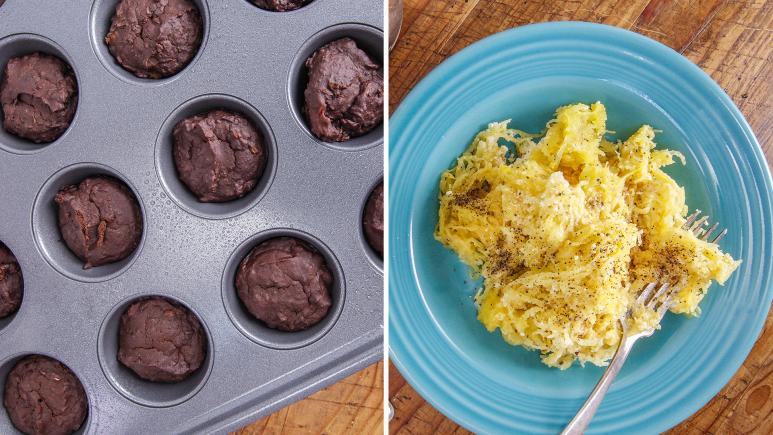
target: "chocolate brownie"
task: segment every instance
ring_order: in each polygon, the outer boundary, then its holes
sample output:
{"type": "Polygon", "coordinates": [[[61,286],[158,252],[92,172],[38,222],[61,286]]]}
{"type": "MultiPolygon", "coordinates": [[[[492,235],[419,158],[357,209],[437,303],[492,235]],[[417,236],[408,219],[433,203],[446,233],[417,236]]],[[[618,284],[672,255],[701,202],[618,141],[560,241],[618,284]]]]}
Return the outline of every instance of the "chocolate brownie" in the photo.
{"type": "Polygon", "coordinates": [[[64,241],[71,251],[84,262],[84,269],[95,267],[123,260],[132,254],[139,244],[143,228],[142,216],[136,198],[125,184],[113,178],[102,176],[95,176],[84,179],[80,184],[63,187],[55,197],[55,202],[58,206],[58,223],[64,241]]]}
{"type": "Polygon", "coordinates": [[[331,306],[330,288],[333,282],[333,278],[327,267],[324,257],[303,241],[289,237],[280,237],[263,242],[253,249],[240,265],[235,280],[238,295],[244,305],[253,316],[265,323],[268,327],[285,331],[299,331],[304,330],[316,324],[326,316],[331,306]]]}
{"type": "Polygon", "coordinates": [[[342,38],[319,48],[306,62],[309,78],[305,93],[305,113],[313,134],[322,140],[340,142],[366,134],[380,125],[383,118],[384,93],[381,67],[350,38],[342,38]]]}
{"type": "Polygon", "coordinates": [[[60,137],[71,124],[77,108],[78,93],[76,79],[70,67],[63,60],[51,55],[37,52],[19,57],[11,58],[5,66],[0,87],[0,99],[3,117],[3,128],[9,133],[36,143],[49,143],[60,137]]]}
{"type": "Polygon", "coordinates": [[[82,384],[70,369],[58,361],[42,355],[32,355],[18,361],[6,378],[3,403],[13,425],[20,431],[27,434],[46,435],[67,435],[76,432],[85,421],[88,411],[88,400],[82,384]]]}
{"type": "Polygon", "coordinates": [[[23,279],[22,272],[16,258],[10,250],[0,241],[0,318],[6,317],[17,311],[20,306],[23,295],[23,279]]]}
{"type": "Polygon", "coordinates": [[[377,186],[370,195],[363,214],[363,229],[366,237],[370,245],[379,255],[383,255],[384,224],[383,191],[383,183],[377,186]]]}
{"type": "Polygon", "coordinates": [[[207,353],[207,344],[201,324],[195,315],[185,307],[161,297],[151,297],[132,303],[122,315],[120,322],[118,360],[133,371],[141,378],[156,382],[174,383],[186,379],[201,367],[207,353]]]}
{"type": "Polygon", "coordinates": [[[251,0],[254,4],[263,9],[280,12],[295,10],[300,8],[311,2],[311,0],[251,0]]]}
{"type": "Polygon", "coordinates": [[[191,0],[121,0],[117,5],[108,34],[105,39],[110,52],[121,66],[138,77],[158,79],[174,75],[183,69],[195,56],[201,44],[203,31],[202,21],[199,9],[191,0]]]}
{"type": "Polygon", "coordinates": [[[240,198],[254,189],[263,172],[267,159],[262,134],[242,115],[222,110],[215,110],[203,114],[187,118],[178,123],[173,132],[174,144],[173,155],[179,178],[197,198],[201,202],[225,202],[240,198]]]}

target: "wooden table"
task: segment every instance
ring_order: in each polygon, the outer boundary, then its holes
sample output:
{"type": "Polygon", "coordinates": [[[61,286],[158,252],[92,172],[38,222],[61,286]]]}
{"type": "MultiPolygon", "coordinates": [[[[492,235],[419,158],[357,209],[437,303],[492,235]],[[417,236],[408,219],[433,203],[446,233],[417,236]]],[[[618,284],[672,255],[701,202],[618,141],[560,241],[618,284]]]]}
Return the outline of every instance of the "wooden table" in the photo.
{"type": "MultiPolygon", "coordinates": [[[[534,22],[565,20],[591,21],[627,28],[655,39],[673,48],[697,64],[722,86],[747,118],[764,149],[769,163],[773,162],[773,0],[742,1],[718,0],[544,0],[404,0],[405,16],[401,37],[390,57],[390,111],[394,109],[418,81],[444,59],[485,36],[510,28],[534,22]]],[[[716,397],[697,413],[669,432],[673,434],[773,434],[773,316],[770,316],[763,332],[751,353],[734,377],[716,397]]],[[[391,434],[456,434],[468,433],[434,409],[409,386],[395,368],[389,367],[389,397],[395,408],[395,418],[390,425],[391,434]]]]}
{"type": "Polygon", "coordinates": [[[383,434],[383,401],[384,367],[383,362],[379,362],[345,379],[236,432],[232,435],[301,435],[324,434],[349,434],[378,435],[383,434]]]}

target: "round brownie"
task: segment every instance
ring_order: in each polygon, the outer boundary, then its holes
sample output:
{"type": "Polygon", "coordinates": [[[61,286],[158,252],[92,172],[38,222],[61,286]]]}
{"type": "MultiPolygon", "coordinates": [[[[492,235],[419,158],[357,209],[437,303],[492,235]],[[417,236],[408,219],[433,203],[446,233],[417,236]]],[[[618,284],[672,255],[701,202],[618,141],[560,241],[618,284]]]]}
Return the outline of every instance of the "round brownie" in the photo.
{"type": "Polygon", "coordinates": [[[80,184],[63,187],[55,197],[55,202],[58,206],[58,224],[64,241],[71,251],[84,262],[84,269],[95,267],[123,260],[132,254],[138,245],[142,234],[143,224],[140,208],[134,195],[121,181],[105,176],[95,176],[84,179],[80,184]]]}
{"type": "Polygon", "coordinates": [[[191,0],[121,0],[117,5],[108,34],[105,39],[110,52],[121,66],[138,77],[158,79],[174,75],[183,69],[195,56],[201,44],[203,31],[202,21],[199,9],[191,0]]]}
{"type": "Polygon", "coordinates": [[[120,320],[118,360],[136,373],[139,377],[149,381],[171,383],[182,381],[187,378],[201,367],[207,353],[207,347],[203,329],[197,317],[185,307],[161,297],[150,297],[133,303],[126,309],[120,320]]]}
{"type": "Polygon", "coordinates": [[[305,330],[321,321],[327,314],[331,306],[330,288],[333,282],[332,276],[328,269],[324,257],[303,241],[289,237],[280,237],[263,242],[253,249],[240,265],[236,277],[235,282],[239,298],[250,313],[271,328],[291,332],[305,330]]]}
{"type": "Polygon", "coordinates": [[[381,67],[350,38],[342,38],[319,48],[306,62],[309,78],[305,93],[305,105],[304,110],[313,134],[322,140],[339,142],[363,135],[371,131],[381,124],[383,117],[384,89],[381,67]]]}
{"type": "Polygon", "coordinates": [[[289,11],[298,9],[302,7],[311,2],[311,0],[251,0],[254,4],[263,9],[272,11],[281,12],[289,11]]]}
{"type": "Polygon", "coordinates": [[[85,421],[88,410],[88,400],[82,384],[71,370],[60,362],[46,356],[32,355],[18,361],[6,378],[3,402],[12,423],[20,431],[27,434],[46,435],[68,435],[78,430],[85,421]]]}
{"type": "Polygon", "coordinates": [[[201,202],[225,202],[240,198],[254,189],[264,170],[267,158],[262,135],[245,117],[239,114],[222,110],[216,110],[184,119],[175,126],[173,133],[174,144],[173,155],[179,178],[197,198],[201,202]]]}
{"type": "Polygon", "coordinates": [[[11,58],[5,66],[2,81],[0,85],[0,101],[2,108],[4,129],[9,133],[36,143],[49,143],[60,137],[70,125],[76,112],[78,96],[77,83],[71,68],[63,61],[52,55],[37,52],[19,57],[11,58]]]}
{"type": "Polygon", "coordinates": [[[20,307],[23,295],[23,278],[21,270],[16,258],[10,250],[0,241],[0,318],[6,317],[16,312],[20,307]]]}
{"type": "Polygon", "coordinates": [[[383,188],[383,183],[381,183],[372,192],[366,204],[363,216],[363,230],[370,245],[378,254],[383,256],[384,225],[383,188]]]}

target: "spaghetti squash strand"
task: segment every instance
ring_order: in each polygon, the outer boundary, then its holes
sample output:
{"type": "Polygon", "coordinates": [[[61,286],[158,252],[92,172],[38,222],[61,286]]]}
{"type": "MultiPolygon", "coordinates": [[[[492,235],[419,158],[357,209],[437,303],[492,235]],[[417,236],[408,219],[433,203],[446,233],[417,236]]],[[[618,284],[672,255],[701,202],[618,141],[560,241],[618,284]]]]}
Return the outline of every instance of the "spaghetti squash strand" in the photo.
{"type": "Polygon", "coordinates": [[[645,124],[624,142],[606,141],[606,107],[598,103],[561,106],[542,137],[507,128],[509,121],[493,123],[478,135],[452,168],[441,175],[439,219],[434,236],[470,266],[473,274],[484,277],[484,285],[476,298],[479,319],[490,332],[499,330],[508,343],[540,351],[544,364],[567,369],[575,361],[605,365],[612,356],[621,336],[619,320],[630,308],[634,311],[634,328],[658,327],[655,313],[634,305],[635,294],[650,282],[673,282],[680,290],[672,312],[693,315],[701,313],[698,305],[713,280],[724,283],[739,264],[713,244],[702,241],[682,228],[687,210],[684,190],[661,169],[679,159],[684,165],[684,157],[677,152],[655,149],[655,131],[645,124]]]}

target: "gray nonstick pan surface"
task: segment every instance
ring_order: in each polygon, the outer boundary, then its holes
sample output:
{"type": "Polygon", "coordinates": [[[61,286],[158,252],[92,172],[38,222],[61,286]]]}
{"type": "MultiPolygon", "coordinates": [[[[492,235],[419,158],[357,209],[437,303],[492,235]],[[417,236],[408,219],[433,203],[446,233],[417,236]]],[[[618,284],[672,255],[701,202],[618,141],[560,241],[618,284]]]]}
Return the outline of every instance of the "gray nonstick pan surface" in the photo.
{"type": "MultiPolygon", "coordinates": [[[[19,312],[0,321],[0,389],[15,361],[28,354],[50,355],[70,367],[84,385],[89,401],[89,415],[79,433],[98,434],[147,433],[224,433],[249,423],[382,358],[383,320],[383,265],[368,245],[361,229],[363,206],[383,175],[383,129],[335,145],[317,140],[309,131],[302,114],[305,59],[323,44],[347,35],[383,64],[383,6],[381,1],[316,0],[298,11],[280,13],[261,10],[246,0],[195,0],[203,17],[204,39],[196,57],[182,72],[163,80],[138,79],[116,64],[103,41],[117,0],[8,0],[0,8],[0,69],[9,58],[37,51],[54,54],[69,63],[77,78],[79,97],[77,111],[69,129],[55,142],[38,146],[0,130],[0,238],[16,255],[24,276],[24,298],[19,312]],[[289,333],[269,329],[248,314],[234,293],[234,275],[239,262],[261,241],[286,234],[306,240],[325,257],[335,282],[332,289],[333,306],[324,321],[303,332],[289,333]],[[267,168],[257,188],[243,199],[224,204],[199,204],[177,178],[171,153],[171,130],[184,117],[214,108],[232,109],[247,116],[265,135],[268,153],[267,168]],[[123,180],[138,198],[144,221],[143,239],[133,255],[118,263],[86,270],[61,240],[53,198],[59,188],[101,173],[123,180]],[[203,367],[180,384],[161,384],[141,380],[116,360],[118,319],[134,299],[149,295],[165,296],[190,308],[200,318],[208,339],[208,355],[203,367]]],[[[0,414],[0,434],[17,433],[4,410],[0,414]]]]}

